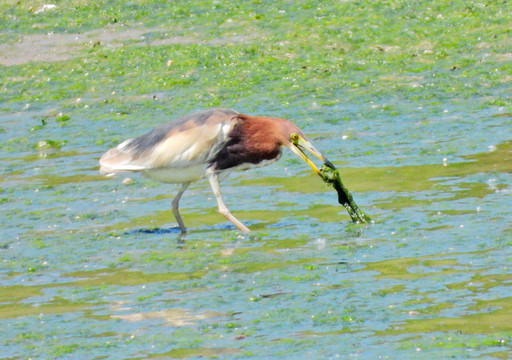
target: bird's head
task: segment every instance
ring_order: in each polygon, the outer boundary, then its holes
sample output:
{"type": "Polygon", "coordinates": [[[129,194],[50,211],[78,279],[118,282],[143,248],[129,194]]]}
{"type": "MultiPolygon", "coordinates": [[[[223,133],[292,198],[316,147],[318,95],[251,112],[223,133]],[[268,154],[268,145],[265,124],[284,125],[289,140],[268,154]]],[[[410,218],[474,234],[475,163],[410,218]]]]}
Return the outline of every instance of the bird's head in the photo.
{"type": "Polygon", "coordinates": [[[284,126],[284,132],[287,138],[283,145],[289,148],[292,152],[298,156],[308,164],[317,174],[321,176],[320,171],[310,158],[307,155],[305,151],[307,151],[319,159],[323,161],[325,165],[326,165],[332,169],[336,169],[334,165],[319,151],[315,148],[296,125],[290,122],[284,126]]]}

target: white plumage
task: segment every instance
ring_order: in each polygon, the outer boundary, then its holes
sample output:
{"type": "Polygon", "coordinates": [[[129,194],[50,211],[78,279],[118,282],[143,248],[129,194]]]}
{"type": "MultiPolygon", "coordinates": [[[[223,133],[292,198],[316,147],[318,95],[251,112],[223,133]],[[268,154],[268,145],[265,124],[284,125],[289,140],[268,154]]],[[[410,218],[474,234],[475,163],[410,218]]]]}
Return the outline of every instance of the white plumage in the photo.
{"type": "Polygon", "coordinates": [[[166,183],[182,183],[181,188],[172,203],[172,209],[182,233],[187,232],[179,211],[179,200],[191,182],[207,177],[217,201],[220,213],[244,232],[249,232],[248,228],[232,215],[222,201],[219,185],[219,175],[235,169],[245,169],[260,165],[265,165],[280,158],[282,146],[287,147],[304,160],[318,173],[318,169],[304,153],[301,148],[305,148],[321,159],[326,159],[310,144],[297,126],[285,119],[249,116],[227,109],[212,109],[188,115],[173,122],[164,124],[137,138],[130,139],[107,151],[100,159],[100,173],[110,176],[116,173],[135,171],[155,180],[166,183]]]}

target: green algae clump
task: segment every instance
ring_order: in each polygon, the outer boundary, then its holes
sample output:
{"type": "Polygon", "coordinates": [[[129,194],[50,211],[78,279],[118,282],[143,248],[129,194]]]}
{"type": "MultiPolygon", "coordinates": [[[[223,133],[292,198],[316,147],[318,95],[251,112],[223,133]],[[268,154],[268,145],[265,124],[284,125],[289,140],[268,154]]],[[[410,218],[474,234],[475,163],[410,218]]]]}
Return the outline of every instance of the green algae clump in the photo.
{"type": "Polygon", "coordinates": [[[330,167],[325,164],[319,169],[319,174],[325,183],[332,185],[338,194],[338,202],[345,207],[352,221],[356,223],[366,223],[371,221],[370,217],[360,209],[354,201],[352,196],[348,190],[343,184],[340,177],[338,170],[330,167]]]}

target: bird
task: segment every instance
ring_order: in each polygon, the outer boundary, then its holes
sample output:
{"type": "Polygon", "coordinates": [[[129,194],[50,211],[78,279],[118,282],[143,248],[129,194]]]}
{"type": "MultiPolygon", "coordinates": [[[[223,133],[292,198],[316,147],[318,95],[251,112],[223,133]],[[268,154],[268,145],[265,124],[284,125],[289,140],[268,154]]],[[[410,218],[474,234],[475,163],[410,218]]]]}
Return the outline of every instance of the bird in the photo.
{"type": "Polygon", "coordinates": [[[191,183],[206,177],[210,185],[217,202],[219,212],[242,232],[246,233],[251,231],[229,211],[222,199],[219,182],[233,170],[245,170],[253,167],[267,165],[279,159],[282,153],[282,148],[287,148],[303,160],[321,177],[319,170],[311,159],[305,154],[305,150],[324,162],[328,167],[335,169],[331,162],[313,146],[300,129],[291,121],[276,117],[254,116],[223,108],[214,108],[195,112],[159,126],[139,137],[126,140],[103,154],[99,161],[101,174],[111,176],[117,173],[138,172],[151,179],[165,183],[182,184],[172,202],[172,211],[182,235],[188,232],[179,211],[180,199],[191,183]]]}

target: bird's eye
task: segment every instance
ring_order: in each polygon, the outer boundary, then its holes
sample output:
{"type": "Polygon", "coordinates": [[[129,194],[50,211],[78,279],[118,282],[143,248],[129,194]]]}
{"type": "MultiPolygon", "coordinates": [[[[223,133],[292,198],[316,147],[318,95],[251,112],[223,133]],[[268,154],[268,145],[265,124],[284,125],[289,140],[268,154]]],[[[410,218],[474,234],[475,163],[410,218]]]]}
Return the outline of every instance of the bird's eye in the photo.
{"type": "Polygon", "coordinates": [[[299,135],[295,133],[293,133],[290,135],[290,139],[293,144],[296,144],[299,140],[299,135]]]}

